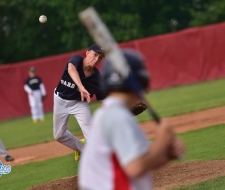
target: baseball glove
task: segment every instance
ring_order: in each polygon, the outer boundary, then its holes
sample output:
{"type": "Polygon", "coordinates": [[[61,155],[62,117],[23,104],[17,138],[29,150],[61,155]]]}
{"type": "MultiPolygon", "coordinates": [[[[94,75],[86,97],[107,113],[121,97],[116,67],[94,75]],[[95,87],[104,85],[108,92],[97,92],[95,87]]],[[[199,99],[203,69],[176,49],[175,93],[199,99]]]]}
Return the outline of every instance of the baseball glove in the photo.
{"type": "Polygon", "coordinates": [[[131,108],[131,112],[132,112],[134,116],[135,114],[135,116],[140,114],[147,109],[147,106],[142,102],[140,102],[138,103],[131,108]]]}

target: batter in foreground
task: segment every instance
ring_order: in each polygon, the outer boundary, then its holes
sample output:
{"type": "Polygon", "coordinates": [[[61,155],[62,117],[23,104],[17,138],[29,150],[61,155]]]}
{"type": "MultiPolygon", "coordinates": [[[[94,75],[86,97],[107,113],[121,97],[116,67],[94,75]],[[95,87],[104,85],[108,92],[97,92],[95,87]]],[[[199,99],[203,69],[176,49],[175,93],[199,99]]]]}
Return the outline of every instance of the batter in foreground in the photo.
{"type": "Polygon", "coordinates": [[[151,142],[147,139],[144,133],[139,126],[137,121],[131,111],[131,105],[139,100],[138,94],[130,83],[129,77],[134,76],[144,91],[149,85],[149,76],[144,64],[143,58],[136,52],[132,50],[122,50],[131,70],[131,75],[127,78],[122,78],[119,74],[112,66],[109,60],[106,60],[103,65],[102,76],[103,74],[103,87],[108,95],[104,101],[102,106],[94,113],[92,128],[89,137],[89,142],[86,146],[82,154],[79,169],[79,189],[84,190],[148,190],[152,189],[151,170],[158,168],[173,159],[179,158],[185,151],[184,145],[175,135],[172,128],[163,121],[156,128],[155,141],[151,142]]]}

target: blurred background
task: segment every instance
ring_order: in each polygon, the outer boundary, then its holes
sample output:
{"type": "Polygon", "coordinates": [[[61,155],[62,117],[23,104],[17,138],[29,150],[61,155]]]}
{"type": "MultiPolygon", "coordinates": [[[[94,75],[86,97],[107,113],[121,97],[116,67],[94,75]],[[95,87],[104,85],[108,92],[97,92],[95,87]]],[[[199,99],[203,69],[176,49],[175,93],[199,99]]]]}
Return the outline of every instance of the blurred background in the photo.
{"type": "Polygon", "coordinates": [[[168,1],[164,0],[157,1],[141,0],[117,0],[111,1],[91,0],[69,0],[66,2],[62,0],[47,1],[43,0],[32,1],[28,0],[0,0],[0,87],[1,91],[0,96],[0,120],[5,120],[30,115],[30,110],[27,99],[27,95],[24,90],[23,86],[28,74],[28,69],[32,66],[36,67],[37,75],[41,77],[46,87],[48,95],[43,106],[45,111],[52,111],[53,105],[53,90],[57,85],[61,76],[66,63],[73,54],[85,55],[86,48],[94,43],[89,34],[78,18],[78,13],[89,6],[94,6],[105,23],[121,47],[126,47],[133,48],[141,52],[145,56],[148,68],[152,76],[151,90],[157,90],[177,86],[221,78],[225,77],[225,61],[224,57],[225,31],[225,1],[221,0],[172,0],[168,1]],[[44,25],[38,21],[40,15],[46,15],[48,20],[44,25]]]}
{"type": "Polygon", "coordinates": [[[70,0],[66,1],[62,0],[47,1],[43,0],[32,1],[28,0],[0,0],[0,64],[14,63],[15,62],[73,51],[85,48],[91,44],[92,40],[84,27],[78,19],[78,12],[86,8],[91,5],[94,6],[101,16],[118,42],[122,42],[151,36],[173,32],[192,27],[201,26],[225,21],[225,1],[221,0],[162,0],[158,1],[140,0],[115,0],[111,1],[105,0],[70,0]],[[38,23],[38,19],[40,15],[46,15],[49,21],[45,24],[38,23]]]}

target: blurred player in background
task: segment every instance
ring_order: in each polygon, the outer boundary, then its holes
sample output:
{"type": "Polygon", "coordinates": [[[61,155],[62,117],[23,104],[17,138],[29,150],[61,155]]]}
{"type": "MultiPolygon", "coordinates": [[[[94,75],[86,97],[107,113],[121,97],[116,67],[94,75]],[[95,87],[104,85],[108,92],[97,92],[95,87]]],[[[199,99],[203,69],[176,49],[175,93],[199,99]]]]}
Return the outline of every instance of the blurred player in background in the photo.
{"type": "MultiPolygon", "coordinates": [[[[79,186],[81,190],[89,190],[124,189],[148,190],[152,189],[151,175],[150,171],[159,167],[167,163],[171,160],[177,158],[185,152],[184,144],[180,140],[176,138],[172,128],[163,121],[156,128],[155,138],[154,142],[150,142],[146,137],[144,133],[139,126],[137,121],[131,111],[131,105],[139,100],[138,94],[131,84],[128,78],[121,78],[120,74],[112,67],[109,60],[105,60],[102,72],[103,77],[102,84],[107,94],[106,98],[103,102],[102,107],[95,112],[93,119],[92,127],[89,138],[89,143],[86,145],[81,157],[81,162],[79,166],[79,186]]],[[[137,80],[143,90],[146,90],[149,85],[149,76],[144,64],[143,58],[136,52],[132,50],[123,50],[124,55],[131,69],[131,73],[137,80]]]]}
{"type": "Polygon", "coordinates": [[[43,123],[44,119],[43,102],[46,96],[46,92],[45,87],[41,79],[41,78],[36,75],[36,71],[34,67],[31,67],[28,72],[29,76],[26,81],[24,85],[24,89],[28,94],[29,104],[31,108],[31,112],[33,121],[33,123],[37,123],[38,121],[42,121],[43,123]]]}
{"type": "Polygon", "coordinates": [[[5,158],[6,161],[12,161],[15,159],[11,156],[7,154],[9,153],[7,152],[3,143],[1,139],[0,140],[0,152],[1,156],[5,158]]]}
{"type": "Polygon", "coordinates": [[[99,78],[101,75],[99,71],[96,67],[101,61],[105,56],[103,49],[97,44],[92,44],[86,52],[86,57],[84,58],[79,55],[73,55],[67,62],[61,78],[56,89],[54,93],[54,109],[53,113],[54,131],[54,137],[57,141],[74,150],[75,152],[75,160],[79,160],[81,151],[83,150],[83,145],[86,139],[88,139],[89,130],[92,124],[92,117],[90,109],[88,103],[90,103],[90,99],[94,94],[97,100],[104,100],[104,95],[100,92],[99,78]],[[81,140],[81,141],[72,134],[68,129],[68,120],[70,115],[73,115],[77,120],[80,127],[85,138],[81,140]]]}

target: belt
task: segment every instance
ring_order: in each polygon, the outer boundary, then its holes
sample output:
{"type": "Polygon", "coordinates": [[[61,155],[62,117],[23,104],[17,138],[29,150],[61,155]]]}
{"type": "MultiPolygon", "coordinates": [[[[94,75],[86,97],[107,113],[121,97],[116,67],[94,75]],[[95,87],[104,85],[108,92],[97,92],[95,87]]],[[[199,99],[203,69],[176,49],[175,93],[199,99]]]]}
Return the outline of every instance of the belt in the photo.
{"type": "MultiPolygon", "coordinates": [[[[69,97],[60,92],[57,92],[55,89],[55,95],[65,100],[71,100],[82,101],[74,97],[69,97]]],[[[86,102],[86,99],[85,100],[86,102]]]]}
{"type": "Polygon", "coordinates": [[[58,92],[57,93],[56,89],[54,93],[59,97],[63,99],[67,99],[66,98],[62,93],[58,92]]]}
{"type": "Polygon", "coordinates": [[[59,92],[58,92],[55,90],[54,92],[56,95],[62,99],[67,100],[75,100],[75,98],[68,97],[59,92]]]}
{"type": "Polygon", "coordinates": [[[61,98],[62,97],[58,94],[60,93],[55,90],[54,92],[55,94],[56,95],[61,98]]]}

